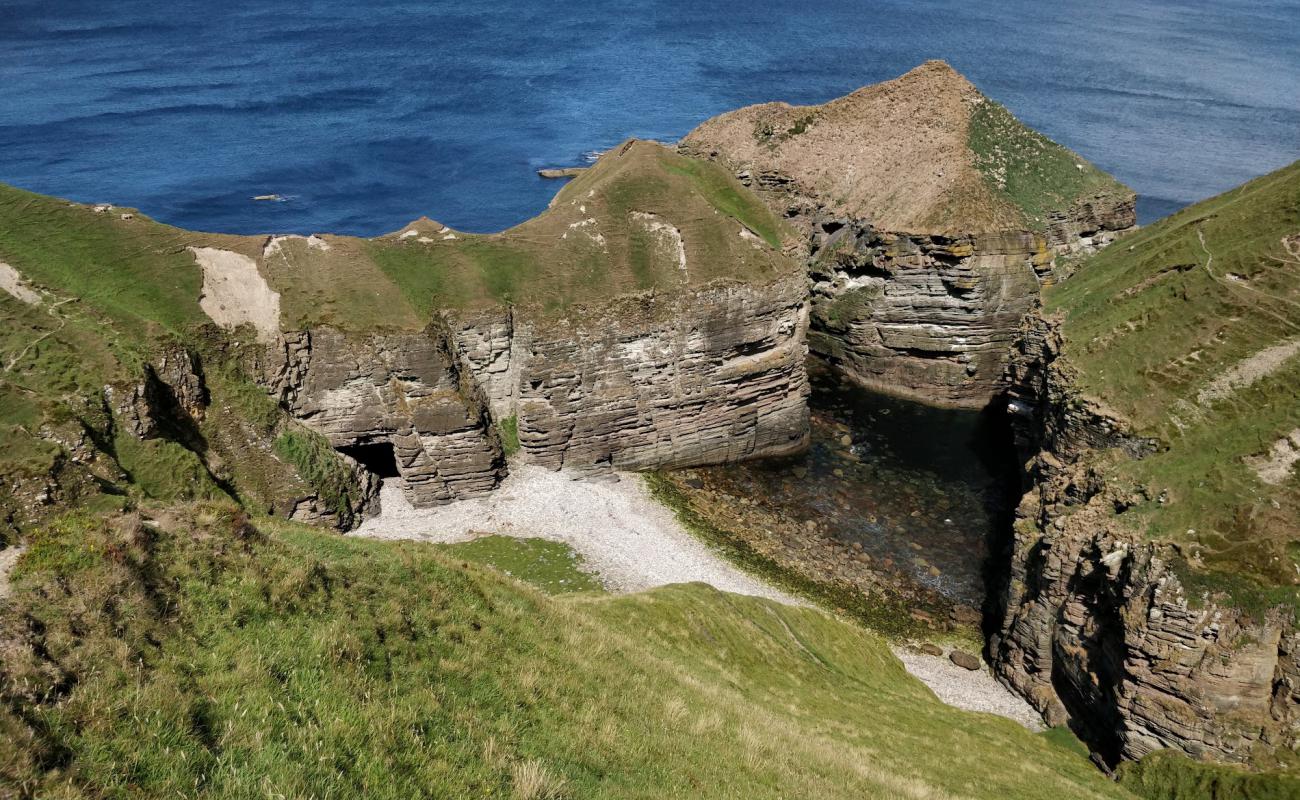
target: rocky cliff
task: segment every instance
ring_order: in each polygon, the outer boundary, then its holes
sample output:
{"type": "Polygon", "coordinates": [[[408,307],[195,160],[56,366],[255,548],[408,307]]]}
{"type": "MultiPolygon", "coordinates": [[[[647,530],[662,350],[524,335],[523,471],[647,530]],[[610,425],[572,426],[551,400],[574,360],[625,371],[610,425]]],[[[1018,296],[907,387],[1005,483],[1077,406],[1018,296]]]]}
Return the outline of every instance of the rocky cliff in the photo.
{"type": "Polygon", "coordinates": [[[896,80],[868,87],[820,106],[794,107],[777,102],[741,109],[705,122],[682,141],[682,152],[724,163],[805,236],[814,286],[812,347],[851,376],[878,389],[959,405],[983,405],[1001,388],[1007,355],[1020,320],[1036,303],[1040,285],[1052,282],[1056,258],[1093,252],[1135,226],[1134,194],[1073,153],[1030,131],[943,62],[929,62],[896,80]]]}
{"type": "Polygon", "coordinates": [[[1188,590],[1179,576],[1188,563],[1181,547],[1150,540],[1136,531],[1124,515],[1148,501],[1143,487],[1119,487],[1105,478],[1114,459],[1149,456],[1159,444],[1125,434],[1123,425],[1078,396],[1056,359],[1062,342],[1053,326],[1040,320],[1028,327],[1012,372],[1017,382],[1012,407],[1021,441],[1039,448],[1029,463],[1027,478],[1031,487],[1018,508],[1001,626],[989,646],[999,675],[1057,725],[1069,720],[1109,762],[1139,758],[1160,748],[1177,748],[1195,757],[1267,763],[1300,745],[1300,634],[1292,607],[1240,608],[1231,598],[1206,596],[1188,590]]]}
{"type": "Polygon", "coordinates": [[[1109,251],[1083,264],[1080,274],[1047,295],[1051,318],[1030,317],[1012,360],[1010,412],[1026,459],[1026,493],[1017,513],[1001,618],[989,649],[998,674],[1055,722],[1069,719],[1110,763],[1169,747],[1199,758],[1266,764],[1294,764],[1300,751],[1300,640],[1294,459],[1278,472],[1263,468],[1296,425],[1297,372],[1285,310],[1293,302],[1296,261],[1287,243],[1300,227],[1296,165],[1178,214],[1133,237],[1129,247],[1109,251]]]}
{"type": "Polygon", "coordinates": [[[352,335],[326,328],[285,335],[279,345],[282,354],[269,380],[295,418],[326,436],[333,447],[351,456],[380,477],[400,478],[412,503],[421,507],[490,491],[505,473],[503,452],[480,391],[459,368],[453,347],[445,332],[432,327],[419,333],[352,335]]]}
{"type": "Polygon", "coordinates": [[[718,167],[690,161],[658,145],[633,141],[610,153],[563,190],[543,215],[505,233],[487,236],[460,233],[425,219],[381,239],[366,241],[337,237],[272,237],[259,248],[193,249],[208,286],[237,266],[256,290],[256,309],[276,309],[267,320],[230,312],[249,304],[209,302],[203,309],[221,323],[257,325],[270,350],[266,380],[293,415],[366,468],[401,480],[416,507],[489,492],[505,474],[504,444],[526,462],[584,471],[684,466],[786,454],[807,446],[806,282],[798,265],[781,252],[786,229],[718,167]]]}
{"type": "Polygon", "coordinates": [[[520,457],[533,464],[582,470],[667,468],[789,454],[808,446],[808,385],[804,364],[808,310],[803,279],[794,275],[768,286],[734,284],[702,287],[690,295],[629,297],[602,309],[575,309],[560,319],[537,319],[512,310],[460,318],[454,338],[477,384],[486,388],[496,418],[515,420],[520,457]]]}

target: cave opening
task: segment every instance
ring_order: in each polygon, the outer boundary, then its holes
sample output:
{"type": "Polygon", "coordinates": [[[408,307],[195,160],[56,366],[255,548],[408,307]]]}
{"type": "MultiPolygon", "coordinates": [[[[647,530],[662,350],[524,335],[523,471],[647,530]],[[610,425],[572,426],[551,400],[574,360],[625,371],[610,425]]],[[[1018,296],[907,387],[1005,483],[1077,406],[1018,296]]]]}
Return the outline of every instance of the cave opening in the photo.
{"type": "Polygon", "coordinates": [[[394,447],[391,442],[369,442],[365,443],[338,447],[339,451],[355,460],[367,470],[382,479],[397,478],[400,474],[394,447]]]}

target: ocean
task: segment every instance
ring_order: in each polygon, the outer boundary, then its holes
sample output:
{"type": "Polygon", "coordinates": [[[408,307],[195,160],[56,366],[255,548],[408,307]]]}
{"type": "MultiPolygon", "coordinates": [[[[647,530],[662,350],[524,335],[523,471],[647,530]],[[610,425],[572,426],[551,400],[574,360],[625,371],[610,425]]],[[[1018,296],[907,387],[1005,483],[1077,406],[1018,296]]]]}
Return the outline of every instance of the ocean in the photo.
{"type": "Polygon", "coordinates": [[[539,167],[572,165],[631,136],[673,141],[713,114],[768,99],[813,104],[902,73],[929,58],[944,58],[1029,124],[1085,156],[1138,190],[1143,223],[1300,158],[1300,2],[1279,0],[1034,2],[824,0],[815,4],[755,0],[714,2],[351,2],[320,0],[299,3],[0,0],[0,181],[76,200],[133,206],[164,222],[210,231],[382,234],[424,214],[460,229],[483,232],[507,228],[541,211],[559,185],[535,176],[539,167]],[[253,196],[275,194],[284,202],[254,202],[253,196]]]}

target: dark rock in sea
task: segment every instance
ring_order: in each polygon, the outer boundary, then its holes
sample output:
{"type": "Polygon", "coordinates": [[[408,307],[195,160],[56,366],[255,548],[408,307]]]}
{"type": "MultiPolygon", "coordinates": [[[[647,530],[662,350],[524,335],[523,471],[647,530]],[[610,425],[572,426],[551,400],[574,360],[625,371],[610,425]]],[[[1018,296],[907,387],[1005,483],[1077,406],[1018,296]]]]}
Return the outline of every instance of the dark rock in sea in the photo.
{"type": "Polygon", "coordinates": [[[537,173],[541,178],[550,179],[564,179],[576,177],[586,171],[586,167],[569,167],[565,168],[547,168],[538,170],[537,173]]]}

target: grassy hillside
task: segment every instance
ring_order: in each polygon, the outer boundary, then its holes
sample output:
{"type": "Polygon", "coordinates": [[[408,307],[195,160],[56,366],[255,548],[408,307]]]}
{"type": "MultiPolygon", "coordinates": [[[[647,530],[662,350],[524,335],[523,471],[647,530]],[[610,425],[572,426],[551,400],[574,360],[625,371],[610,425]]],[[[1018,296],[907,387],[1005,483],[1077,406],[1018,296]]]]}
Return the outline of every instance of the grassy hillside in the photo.
{"type": "Polygon", "coordinates": [[[780,251],[786,232],[782,223],[719,166],[687,159],[655,143],[631,141],[608,152],[598,163],[565,186],[544,213],[500,234],[477,235],[454,232],[426,219],[368,244],[368,253],[385,275],[399,286],[410,303],[426,316],[434,307],[471,308],[513,303],[553,311],[639,291],[664,291],[721,280],[764,282],[798,270],[780,251]]]}
{"type": "Polygon", "coordinates": [[[35,519],[74,505],[99,510],[119,509],[139,500],[237,499],[260,511],[312,491],[292,465],[273,454],[270,442],[290,424],[286,415],[245,371],[241,337],[216,330],[198,306],[203,276],[187,246],[243,247],[244,239],[190,233],[159,224],[121,208],[103,211],[0,186],[0,261],[17,271],[30,302],[0,291],[0,541],[15,539],[35,519]],[[211,403],[202,420],[177,412],[156,435],[141,441],[127,433],[112,404],[146,381],[146,364],[187,352],[204,376],[211,403]]]}
{"type": "Polygon", "coordinates": [[[1083,264],[1075,276],[1047,294],[1048,309],[1064,314],[1065,352],[1081,390],[1104,403],[1141,434],[1158,437],[1163,446],[1153,457],[1115,466],[1118,477],[1146,487],[1150,500],[1124,516],[1138,520],[1151,536],[1185,542],[1193,571],[1246,594],[1260,588],[1236,578],[1258,579],[1264,586],[1300,583],[1300,484],[1286,440],[1300,426],[1300,177],[1300,162],[1191,207],[1130,236],[1083,264]]]}
{"type": "Polygon", "coordinates": [[[253,525],[232,507],[202,505],[111,517],[71,516],[42,531],[17,565],[13,596],[0,603],[0,693],[0,796],[79,797],[611,797],[1096,798],[1125,796],[1079,756],[1005,720],[952,710],[907,676],[877,637],[825,615],[690,585],[619,598],[595,594],[548,596],[429,545],[354,540],[286,524],[253,525]]]}
{"type": "Polygon", "coordinates": [[[421,329],[439,308],[481,308],[514,304],[552,312],[636,292],[665,291],[724,279],[763,283],[799,270],[780,250],[787,232],[782,222],[719,166],[687,159],[655,143],[628,141],[563,188],[549,210],[509,231],[484,235],[456,232],[424,218],[394,234],[369,240],[335,236],[270,238],[212,235],[172,228],[120,207],[104,211],[0,185],[0,257],[38,288],[92,305],[136,338],[159,330],[175,332],[205,319],[198,305],[203,275],[188,247],[209,247],[233,251],[254,259],[271,289],[280,294],[282,326],[288,330],[327,324],[346,329],[421,329]]]}
{"type": "Polygon", "coordinates": [[[1130,190],[1080,156],[1020,122],[1003,106],[981,95],[972,105],[966,141],[977,168],[995,195],[1019,210],[1027,227],[1036,230],[1045,229],[1051,214],[1067,211],[1078,203],[1102,196],[1132,195],[1130,190]]]}

